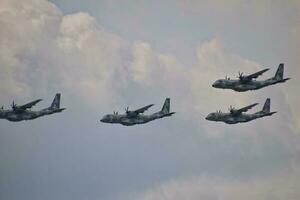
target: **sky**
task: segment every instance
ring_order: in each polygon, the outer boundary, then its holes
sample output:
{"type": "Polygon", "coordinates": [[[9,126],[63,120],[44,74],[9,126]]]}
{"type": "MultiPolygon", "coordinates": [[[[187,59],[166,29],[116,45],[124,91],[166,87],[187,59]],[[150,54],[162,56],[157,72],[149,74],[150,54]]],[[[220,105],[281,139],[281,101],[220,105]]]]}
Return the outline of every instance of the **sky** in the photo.
{"type": "Polygon", "coordinates": [[[56,92],[62,93],[61,106],[67,108],[64,112],[30,121],[14,123],[1,119],[0,127],[0,200],[9,200],[180,200],[184,199],[231,200],[245,199],[270,200],[278,199],[296,200],[300,198],[300,134],[299,77],[300,25],[300,3],[296,0],[267,0],[257,1],[235,0],[222,1],[212,0],[167,0],[163,1],[113,0],[0,0],[0,104],[7,109],[13,100],[19,105],[40,98],[44,99],[33,110],[37,110],[50,106],[56,92]],[[290,81],[256,91],[240,93],[212,88],[211,84],[217,79],[227,76],[234,78],[239,72],[250,73],[267,67],[271,69],[259,78],[264,79],[274,76],[279,63],[285,63],[285,77],[292,77],[290,81]],[[173,116],[141,125],[129,127],[100,123],[101,116],[114,111],[123,112],[127,106],[132,109],[154,103],[148,113],[159,111],[166,97],[171,97],[171,110],[177,112],[173,116]],[[275,115],[244,124],[228,125],[204,120],[207,114],[220,109],[225,112],[230,105],[240,107],[255,103],[261,103],[249,112],[259,111],[267,97],[272,99],[271,110],[278,111],[275,115]]]}

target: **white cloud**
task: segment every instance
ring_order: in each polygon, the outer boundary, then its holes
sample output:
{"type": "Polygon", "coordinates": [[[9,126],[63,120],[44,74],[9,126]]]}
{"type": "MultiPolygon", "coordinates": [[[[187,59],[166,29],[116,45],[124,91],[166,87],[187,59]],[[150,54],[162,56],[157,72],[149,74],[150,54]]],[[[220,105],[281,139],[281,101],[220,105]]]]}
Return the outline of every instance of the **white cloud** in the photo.
{"type": "MultiPolygon", "coordinates": [[[[216,38],[203,42],[195,51],[197,63],[191,66],[186,66],[187,61],[181,60],[167,52],[160,52],[153,48],[151,44],[145,41],[129,42],[97,23],[96,19],[88,14],[81,12],[67,15],[63,15],[55,5],[43,0],[1,0],[0,5],[0,82],[1,102],[6,102],[17,95],[21,99],[48,96],[50,92],[62,91],[64,96],[68,96],[67,108],[75,101],[81,101],[82,108],[74,107],[69,109],[71,113],[76,112],[82,112],[86,109],[91,108],[95,110],[94,114],[105,108],[109,109],[115,104],[135,100],[142,104],[147,95],[152,97],[146,101],[152,103],[154,98],[162,99],[166,96],[172,97],[172,107],[177,113],[173,119],[183,121],[187,123],[185,128],[190,132],[186,143],[193,141],[178,148],[182,155],[186,157],[185,145],[197,150],[199,143],[194,142],[194,135],[229,133],[238,137],[237,142],[230,143],[231,147],[240,150],[240,143],[251,137],[257,139],[246,144],[258,144],[248,151],[255,151],[253,161],[258,157],[260,153],[272,149],[277,149],[275,144],[285,145],[277,151],[287,156],[287,160],[298,160],[297,154],[300,150],[297,146],[298,138],[291,136],[290,127],[299,124],[298,109],[298,96],[295,92],[297,87],[288,90],[287,100],[283,97],[284,87],[278,87],[270,92],[242,93],[215,89],[210,86],[215,79],[222,78],[226,75],[236,75],[239,70],[249,74],[262,68],[257,62],[244,58],[236,53],[227,51],[221,39],[216,38]],[[242,106],[255,102],[261,103],[268,95],[274,97],[273,105],[279,113],[270,118],[243,125],[229,126],[208,122],[203,119],[208,113],[221,108],[224,112],[229,105],[242,106]],[[288,102],[294,114],[295,123],[291,124],[291,116],[289,108],[284,105],[288,102]],[[265,142],[270,138],[275,139],[269,143],[265,142]],[[240,134],[247,134],[247,137],[241,137],[240,134]],[[198,130],[192,129],[199,125],[198,130]]],[[[273,198],[294,200],[300,195],[294,187],[300,177],[297,168],[293,174],[278,176],[264,180],[260,179],[247,182],[205,177],[183,180],[175,180],[157,187],[142,195],[144,200],[159,199],[169,200],[186,199],[258,199],[265,200],[273,198]]],[[[181,140],[181,136],[167,142],[170,146],[174,145],[172,141],[181,140]]],[[[296,27],[292,34],[296,40],[299,31],[296,27]]],[[[226,148],[212,149],[214,155],[226,148]]],[[[292,72],[298,73],[297,66],[292,72]]],[[[260,109],[259,105],[252,112],[260,109]]],[[[235,156],[235,163],[240,162],[235,156]]],[[[262,156],[267,157],[268,152],[262,156]]],[[[268,78],[269,74],[262,77],[268,78]]],[[[80,115],[81,119],[86,116],[80,115]]]]}
{"type": "Polygon", "coordinates": [[[68,15],[63,18],[59,29],[60,31],[58,36],[55,41],[57,45],[57,50],[59,54],[60,64],[63,64],[63,67],[59,69],[63,72],[63,86],[69,91],[83,95],[88,102],[91,99],[98,99],[100,95],[102,100],[111,99],[113,94],[118,95],[114,92],[123,84],[126,71],[126,67],[122,64],[128,51],[127,42],[106,30],[104,28],[97,24],[94,18],[85,13],[75,13],[77,14],[68,15]]]}
{"type": "Polygon", "coordinates": [[[196,49],[197,64],[193,66],[185,66],[185,61],[180,61],[173,55],[155,51],[149,43],[143,41],[131,43],[109,31],[97,23],[93,17],[86,13],[76,13],[64,16],[56,6],[46,1],[27,0],[17,4],[16,1],[6,1],[0,10],[1,22],[0,40],[2,81],[1,90],[4,96],[43,96],[50,91],[61,91],[73,98],[84,100],[87,104],[95,106],[93,102],[102,102],[96,106],[106,107],[125,98],[124,93],[128,96],[134,96],[143,91],[150,91],[154,94],[162,94],[172,97],[176,100],[177,112],[182,113],[187,117],[203,119],[209,112],[219,109],[226,110],[229,105],[233,105],[237,107],[246,105],[256,101],[255,96],[250,93],[239,93],[214,89],[210,86],[214,80],[230,74],[235,74],[240,70],[250,73],[260,69],[258,63],[243,58],[236,54],[227,52],[220,39],[213,39],[202,44],[196,49]],[[131,90],[131,83],[137,83],[142,91],[131,90]]]}
{"type": "Polygon", "coordinates": [[[136,199],[149,200],[196,200],[200,199],[219,200],[238,200],[242,199],[247,200],[278,200],[284,199],[291,200],[297,200],[300,196],[300,192],[298,188],[300,175],[299,166],[295,166],[296,168],[287,174],[280,174],[270,177],[246,180],[242,181],[238,180],[207,177],[192,178],[183,180],[173,180],[148,190],[136,199]]]}
{"type": "Polygon", "coordinates": [[[138,42],[134,44],[133,49],[133,61],[131,71],[134,80],[141,83],[151,84],[151,76],[153,76],[152,71],[152,70],[157,64],[155,61],[155,55],[149,43],[144,42],[138,42]]]}
{"type": "Polygon", "coordinates": [[[37,66],[29,66],[30,61],[29,61],[27,56],[37,54],[45,44],[49,44],[51,41],[51,37],[55,34],[56,30],[54,27],[58,25],[61,15],[60,11],[56,9],[54,5],[44,1],[32,1],[28,4],[17,1],[12,1],[4,0],[0,2],[0,24],[1,28],[0,33],[0,42],[1,80],[1,84],[0,88],[3,93],[9,93],[15,95],[23,95],[25,96],[29,94],[31,89],[26,82],[32,77],[26,77],[28,71],[34,72],[38,70],[37,66]]]}
{"type": "Polygon", "coordinates": [[[126,67],[122,63],[128,52],[128,46],[126,41],[106,30],[97,23],[94,18],[85,13],[79,13],[63,16],[58,8],[47,1],[40,1],[30,0],[28,1],[3,1],[0,12],[1,18],[0,22],[1,28],[0,34],[1,68],[1,92],[7,96],[27,96],[42,95],[48,90],[66,91],[71,95],[77,94],[87,100],[94,98],[103,100],[111,98],[115,89],[124,85],[124,71],[126,67]],[[118,81],[111,81],[116,78],[118,81]]]}

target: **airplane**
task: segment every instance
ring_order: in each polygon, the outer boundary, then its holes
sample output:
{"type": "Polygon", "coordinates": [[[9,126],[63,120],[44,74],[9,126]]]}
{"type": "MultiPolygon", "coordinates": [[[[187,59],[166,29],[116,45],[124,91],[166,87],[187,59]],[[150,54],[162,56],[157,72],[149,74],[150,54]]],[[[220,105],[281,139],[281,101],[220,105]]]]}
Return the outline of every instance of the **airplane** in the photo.
{"type": "Polygon", "coordinates": [[[114,112],[113,114],[108,114],[103,117],[100,121],[104,123],[121,124],[125,126],[130,126],[138,124],[142,124],[161,118],[170,116],[174,114],[176,112],[170,112],[170,98],[166,98],[166,99],[162,108],[161,111],[148,115],[143,115],[144,112],[154,105],[155,104],[151,104],[136,110],[132,111],[130,111],[128,107],[125,109],[126,113],[124,114],[118,114],[118,112],[114,112]]]}
{"type": "Polygon", "coordinates": [[[239,72],[239,74],[238,79],[232,80],[228,77],[226,75],[225,79],[220,79],[216,81],[212,84],[212,87],[216,88],[225,89],[231,89],[238,92],[244,92],[250,90],[256,90],[267,86],[285,82],[291,78],[283,78],[284,70],[284,65],[285,64],[281,63],[278,68],[276,73],[275,76],[266,80],[259,81],[255,80],[252,80],[257,78],[264,73],[270,69],[268,68],[260,71],[250,75],[242,75],[244,74],[239,72]]]}
{"type": "Polygon", "coordinates": [[[246,112],[250,109],[257,105],[258,105],[258,103],[252,104],[248,106],[238,109],[236,109],[231,106],[230,106],[229,110],[231,112],[227,113],[222,113],[219,109],[219,111],[208,114],[208,115],[205,119],[210,121],[223,122],[229,124],[233,124],[249,122],[250,121],[267,116],[271,116],[277,112],[270,112],[270,109],[271,101],[269,97],[265,102],[265,103],[262,110],[258,112],[251,114],[245,114],[242,112],[246,112]]]}
{"type": "Polygon", "coordinates": [[[49,115],[55,113],[61,112],[67,108],[60,108],[60,100],[61,94],[57,93],[50,107],[43,109],[39,111],[33,111],[29,110],[39,102],[43,100],[42,99],[38,99],[24,105],[19,106],[13,101],[12,105],[11,106],[11,110],[4,110],[3,106],[1,107],[0,112],[0,119],[7,119],[8,121],[17,122],[25,120],[32,120],[45,115],[49,115]]]}

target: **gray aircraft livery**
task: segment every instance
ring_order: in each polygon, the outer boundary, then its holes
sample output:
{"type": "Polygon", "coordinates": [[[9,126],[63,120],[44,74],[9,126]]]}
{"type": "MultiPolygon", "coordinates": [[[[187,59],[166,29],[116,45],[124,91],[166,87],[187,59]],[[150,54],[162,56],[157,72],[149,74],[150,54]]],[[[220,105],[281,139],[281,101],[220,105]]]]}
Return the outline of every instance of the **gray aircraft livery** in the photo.
{"type": "Polygon", "coordinates": [[[150,115],[143,115],[144,112],[154,105],[155,104],[151,104],[147,106],[141,108],[134,111],[129,111],[127,106],[126,110],[125,108],[126,113],[124,114],[117,114],[119,113],[115,112],[112,114],[105,115],[100,121],[104,123],[110,123],[121,124],[126,126],[130,126],[138,124],[142,124],[161,118],[170,116],[174,114],[176,112],[170,112],[170,98],[166,98],[166,99],[162,108],[161,111],[154,113],[150,115]]]}
{"type": "Polygon", "coordinates": [[[284,65],[285,64],[281,63],[278,68],[276,73],[275,76],[266,80],[259,81],[255,80],[252,80],[257,78],[264,73],[270,69],[268,68],[260,71],[250,75],[243,75],[243,73],[239,73],[238,79],[234,80],[230,80],[226,75],[225,79],[220,79],[214,82],[212,86],[215,88],[227,89],[231,89],[235,91],[242,92],[250,90],[256,90],[267,86],[272,85],[279,83],[283,83],[291,78],[283,78],[284,70],[284,65]]]}
{"type": "Polygon", "coordinates": [[[0,119],[6,119],[10,121],[16,122],[26,120],[32,120],[42,116],[49,115],[55,113],[61,112],[66,109],[64,108],[60,108],[60,98],[62,96],[58,93],[55,97],[50,107],[43,109],[39,111],[34,111],[28,110],[38,103],[39,102],[43,100],[39,99],[31,102],[24,105],[19,106],[14,103],[14,100],[11,106],[12,110],[4,110],[3,107],[0,110],[0,119]]]}
{"type": "Polygon", "coordinates": [[[257,103],[253,104],[240,109],[234,109],[231,105],[229,109],[230,113],[223,113],[220,111],[208,114],[206,118],[206,120],[219,122],[223,122],[229,124],[243,123],[247,122],[260,118],[273,115],[273,114],[277,112],[270,112],[270,106],[271,102],[269,98],[268,98],[265,103],[262,110],[258,112],[251,114],[245,114],[242,112],[246,112],[250,109],[259,104],[257,103]]]}

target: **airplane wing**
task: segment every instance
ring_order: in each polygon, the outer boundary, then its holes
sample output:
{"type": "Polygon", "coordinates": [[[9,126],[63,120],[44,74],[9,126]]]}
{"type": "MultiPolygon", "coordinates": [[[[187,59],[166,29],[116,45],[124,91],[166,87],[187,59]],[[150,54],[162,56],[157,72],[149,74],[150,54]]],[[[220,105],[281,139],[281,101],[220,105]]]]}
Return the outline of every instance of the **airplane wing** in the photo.
{"type": "Polygon", "coordinates": [[[258,103],[252,104],[251,105],[238,109],[234,109],[231,105],[229,109],[231,115],[234,116],[238,116],[242,114],[244,112],[246,112],[250,109],[259,104],[258,103]]]}
{"type": "Polygon", "coordinates": [[[133,111],[129,111],[127,107],[126,112],[126,113],[128,117],[135,117],[141,113],[145,112],[147,110],[155,104],[151,104],[149,105],[148,105],[139,109],[133,111]]]}
{"type": "Polygon", "coordinates": [[[134,112],[138,114],[141,113],[145,112],[147,110],[155,104],[151,104],[149,105],[148,105],[139,109],[138,109],[134,111],[130,111],[133,112],[134,112]]]}
{"type": "Polygon", "coordinates": [[[33,101],[29,103],[19,106],[17,106],[17,109],[20,110],[25,110],[30,108],[37,104],[38,102],[42,101],[42,99],[38,99],[38,100],[33,101]]]}
{"type": "Polygon", "coordinates": [[[235,112],[242,113],[242,112],[246,112],[250,109],[259,104],[257,103],[253,104],[252,104],[248,106],[235,110],[235,112]]]}
{"type": "Polygon", "coordinates": [[[249,80],[257,78],[259,78],[257,77],[261,75],[270,69],[268,68],[263,70],[262,70],[258,72],[254,73],[250,75],[244,76],[245,78],[249,80]]]}

